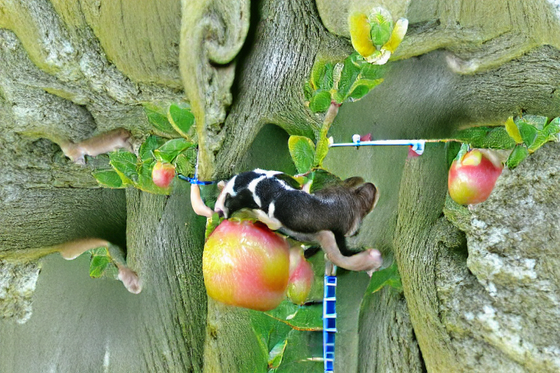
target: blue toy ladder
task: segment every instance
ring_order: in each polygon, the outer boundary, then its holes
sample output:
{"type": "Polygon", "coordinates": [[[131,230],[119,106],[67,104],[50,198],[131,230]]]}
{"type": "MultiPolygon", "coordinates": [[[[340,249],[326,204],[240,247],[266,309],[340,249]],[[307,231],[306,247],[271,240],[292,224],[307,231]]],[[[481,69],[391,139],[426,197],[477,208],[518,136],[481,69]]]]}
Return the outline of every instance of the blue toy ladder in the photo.
{"type": "Polygon", "coordinates": [[[324,280],[323,316],[323,349],[324,369],[325,373],[334,373],[335,344],[336,324],[336,296],[337,276],[325,275],[324,280]]]}

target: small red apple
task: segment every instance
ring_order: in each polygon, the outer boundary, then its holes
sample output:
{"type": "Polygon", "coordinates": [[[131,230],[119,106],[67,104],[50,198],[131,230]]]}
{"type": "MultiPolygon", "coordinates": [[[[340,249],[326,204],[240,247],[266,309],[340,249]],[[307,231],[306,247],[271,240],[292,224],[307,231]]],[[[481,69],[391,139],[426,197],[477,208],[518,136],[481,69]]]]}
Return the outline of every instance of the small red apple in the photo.
{"type": "Polygon", "coordinates": [[[484,201],[488,198],[492,191],[496,182],[502,171],[503,167],[500,161],[490,151],[482,149],[474,149],[469,151],[458,160],[454,160],[449,171],[448,182],[448,186],[450,197],[456,202],[463,205],[480,203],[484,201]]]}
{"type": "Polygon", "coordinates": [[[223,220],[209,237],[204,247],[203,260],[203,274],[206,288],[209,296],[221,302],[232,305],[264,311],[276,308],[284,299],[289,277],[290,258],[289,253],[289,244],[284,238],[270,230],[265,224],[248,221],[235,221],[223,220]]]}
{"type": "Polygon", "coordinates": [[[294,247],[290,249],[290,274],[287,292],[288,299],[293,303],[301,305],[304,304],[311,290],[314,280],[314,273],[311,265],[305,258],[301,247],[294,247]]]}
{"type": "Polygon", "coordinates": [[[169,163],[165,163],[158,161],[154,166],[152,172],[152,178],[155,185],[162,188],[167,188],[170,184],[175,175],[175,167],[169,163]]]}

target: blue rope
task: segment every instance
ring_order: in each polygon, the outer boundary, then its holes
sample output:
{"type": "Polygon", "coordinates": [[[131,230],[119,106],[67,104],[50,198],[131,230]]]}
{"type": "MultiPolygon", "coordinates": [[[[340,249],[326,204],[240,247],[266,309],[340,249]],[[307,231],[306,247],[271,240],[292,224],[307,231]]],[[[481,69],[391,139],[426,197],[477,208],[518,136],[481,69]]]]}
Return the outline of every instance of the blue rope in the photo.
{"type": "Polygon", "coordinates": [[[323,314],[323,351],[324,369],[325,373],[334,373],[335,344],[336,324],[336,295],[337,277],[333,276],[325,275],[324,280],[323,314]]]}
{"type": "Polygon", "coordinates": [[[186,181],[192,184],[201,185],[210,185],[215,183],[215,181],[202,181],[197,179],[196,176],[192,178],[181,174],[177,174],[178,178],[186,181]]]}

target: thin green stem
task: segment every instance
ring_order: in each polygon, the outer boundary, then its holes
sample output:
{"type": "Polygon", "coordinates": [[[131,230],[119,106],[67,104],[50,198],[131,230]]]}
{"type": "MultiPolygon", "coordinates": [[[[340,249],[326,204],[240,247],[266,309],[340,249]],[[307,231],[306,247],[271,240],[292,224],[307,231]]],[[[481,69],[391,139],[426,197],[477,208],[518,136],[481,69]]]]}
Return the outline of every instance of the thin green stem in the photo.
{"type": "Polygon", "coordinates": [[[315,165],[321,167],[324,159],[329,150],[328,132],[338,113],[339,107],[342,105],[334,101],[331,101],[331,104],[325,116],[319,137],[318,141],[317,141],[315,157],[314,161],[315,165]]]}
{"type": "Polygon", "coordinates": [[[322,131],[326,130],[328,133],[328,130],[334,121],[337,115],[339,110],[340,104],[334,101],[331,101],[331,104],[326,114],[323,122],[322,131]]]}

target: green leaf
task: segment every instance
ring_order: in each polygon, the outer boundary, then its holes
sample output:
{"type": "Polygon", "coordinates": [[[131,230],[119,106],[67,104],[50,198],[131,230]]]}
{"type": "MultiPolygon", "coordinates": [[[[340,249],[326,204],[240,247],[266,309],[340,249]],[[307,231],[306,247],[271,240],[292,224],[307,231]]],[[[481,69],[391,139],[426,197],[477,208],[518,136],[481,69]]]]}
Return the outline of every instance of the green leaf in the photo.
{"type": "Polygon", "coordinates": [[[90,251],[91,255],[89,274],[91,278],[99,278],[103,276],[107,270],[108,266],[112,264],[112,260],[106,247],[100,247],[90,251]]]}
{"type": "Polygon", "coordinates": [[[172,104],[169,108],[167,116],[168,120],[176,131],[183,137],[188,138],[188,133],[190,129],[195,122],[195,118],[193,114],[188,105],[182,105],[172,104]]]}
{"type": "Polygon", "coordinates": [[[322,330],[322,304],[316,304],[299,306],[285,300],[279,306],[272,310],[265,312],[267,315],[279,321],[288,325],[293,329],[311,331],[318,331],[322,330]]]}
{"type": "Polygon", "coordinates": [[[357,101],[362,98],[369,93],[369,92],[383,81],[383,79],[372,80],[366,79],[360,79],[355,82],[350,91],[346,100],[348,100],[352,102],[357,101]]]}
{"type": "Polygon", "coordinates": [[[384,14],[378,12],[374,14],[371,20],[371,37],[372,41],[375,46],[380,47],[388,42],[391,36],[392,31],[393,27],[393,23],[388,13],[384,14]]]}
{"type": "Polygon", "coordinates": [[[331,94],[329,91],[325,91],[321,90],[323,91],[319,91],[314,95],[311,98],[309,105],[310,110],[314,113],[326,112],[331,104],[331,94]]]}
{"type": "Polygon", "coordinates": [[[209,239],[208,238],[212,233],[219,225],[223,219],[224,218],[220,218],[218,213],[214,213],[211,218],[207,222],[205,234],[205,239],[209,239]]]}
{"type": "Polygon", "coordinates": [[[310,84],[313,90],[330,90],[333,86],[333,70],[334,66],[332,62],[322,61],[315,61],[311,73],[310,84]]]}
{"type": "Polygon", "coordinates": [[[335,86],[336,90],[332,96],[334,101],[340,104],[347,100],[356,101],[363,97],[379,84],[383,81],[383,76],[386,70],[384,66],[373,65],[367,62],[356,52],[354,52],[344,60],[343,66],[341,71],[339,80],[335,82],[335,86]]]}
{"type": "Polygon", "coordinates": [[[277,368],[279,368],[283,358],[284,352],[288,343],[287,339],[278,342],[269,353],[268,367],[270,368],[269,373],[275,372],[277,368]]]}
{"type": "Polygon", "coordinates": [[[522,139],[524,144],[529,147],[533,144],[536,139],[537,135],[537,128],[529,123],[525,122],[523,118],[518,118],[515,122],[519,130],[522,139]]]}
{"type": "Polygon", "coordinates": [[[153,151],[161,146],[165,143],[164,139],[158,136],[151,135],[144,141],[140,147],[139,152],[139,157],[142,162],[150,162],[154,159],[153,151]]]}
{"type": "Polygon", "coordinates": [[[548,122],[548,118],[544,116],[530,115],[524,115],[522,118],[523,122],[535,127],[538,130],[542,130],[546,126],[548,122]]]}
{"type": "Polygon", "coordinates": [[[377,24],[377,23],[372,24],[371,34],[372,41],[375,46],[380,47],[389,41],[391,35],[392,29],[392,24],[388,22],[385,22],[377,24]]]}
{"type": "Polygon", "coordinates": [[[249,310],[253,330],[268,364],[271,372],[277,371],[288,372],[308,373],[323,372],[323,363],[316,357],[320,357],[322,353],[321,345],[322,333],[317,331],[301,331],[292,329],[288,325],[277,320],[269,316],[262,312],[249,310]],[[278,367],[274,366],[281,354],[282,358],[281,363],[278,367]],[[283,348],[285,342],[287,347],[283,348]]]}
{"type": "Polygon", "coordinates": [[[310,82],[306,82],[304,86],[304,97],[306,101],[310,101],[315,91],[311,85],[310,82]]]}
{"type": "Polygon", "coordinates": [[[447,167],[449,168],[457,155],[460,149],[462,144],[458,142],[448,142],[447,145],[447,155],[446,153],[447,161],[447,167]]]}
{"type": "Polygon", "coordinates": [[[323,74],[322,78],[319,83],[319,87],[322,89],[326,90],[330,90],[333,88],[334,80],[333,81],[334,64],[331,62],[325,64],[324,74],[323,74]]]}
{"type": "Polygon", "coordinates": [[[250,310],[249,313],[254,333],[261,347],[263,353],[268,359],[269,353],[278,343],[287,339],[288,333],[292,330],[289,326],[278,321],[270,317],[263,312],[250,310]]]}
{"type": "Polygon", "coordinates": [[[355,64],[355,60],[357,53],[355,53],[346,58],[343,63],[343,67],[340,75],[340,79],[336,85],[337,90],[333,96],[333,98],[337,103],[342,104],[347,98],[355,82],[358,78],[361,72],[361,68],[355,64]]]}
{"type": "Polygon", "coordinates": [[[310,193],[314,193],[329,186],[335,185],[339,185],[343,183],[342,179],[326,170],[321,168],[315,168],[311,174],[312,182],[310,190],[310,193]]]}
{"type": "Polygon", "coordinates": [[[309,171],[313,165],[315,154],[315,146],[312,141],[308,138],[303,136],[290,136],[288,143],[289,149],[290,154],[299,173],[304,173],[309,171]]]}
{"type": "Polygon", "coordinates": [[[516,144],[515,140],[508,134],[508,132],[504,126],[500,126],[498,127],[475,127],[466,129],[458,132],[454,137],[455,139],[469,144],[474,148],[508,149],[512,149],[516,144]]]}
{"type": "Polygon", "coordinates": [[[463,157],[471,148],[469,144],[467,143],[461,143],[461,146],[454,160],[455,161],[460,161],[463,157]]]}
{"type": "Polygon", "coordinates": [[[550,141],[556,141],[560,140],[559,136],[560,132],[560,118],[555,118],[548,123],[543,130],[551,139],[550,141]]]}
{"type": "Polygon", "coordinates": [[[537,135],[534,141],[528,149],[529,153],[533,153],[535,151],[547,142],[554,141],[558,141],[558,135],[560,132],[560,118],[556,118],[547,124],[545,124],[542,130],[537,130],[537,135]]]}
{"type": "Polygon", "coordinates": [[[192,143],[183,138],[169,140],[160,147],[154,151],[154,155],[156,159],[162,162],[172,163],[178,155],[194,145],[192,143]]]}
{"type": "Polygon", "coordinates": [[[109,154],[110,162],[111,165],[120,176],[124,184],[129,184],[134,185],[138,181],[137,164],[137,159],[136,155],[126,151],[118,150],[109,154]]]}
{"type": "Polygon", "coordinates": [[[111,263],[111,261],[106,257],[101,257],[95,256],[97,257],[93,257],[90,263],[90,269],[89,273],[90,277],[94,278],[98,278],[102,277],[107,269],[107,268],[111,263]]]}
{"type": "MultiPolygon", "coordinates": [[[[371,64],[364,61],[360,61],[360,65],[361,71],[360,78],[368,80],[377,80],[382,79],[387,70],[387,65],[381,65],[371,64]]],[[[359,56],[358,54],[354,59],[355,61],[359,61],[359,56]]]]}
{"type": "Polygon", "coordinates": [[[165,109],[150,103],[147,103],[143,105],[148,120],[157,131],[163,134],[171,137],[175,137],[179,136],[179,135],[167,118],[167,106],[165,109]]]}
{"type": "Polygon", "coordinates": [[[175,165],[177,173],[187,176],[194,176],[195,171],[196,159],[196,150],[194,156],[188,154],[191,148],[183,153],[178,155],[175,161],[175,165]]]}
{"type": "Polygon", "coordinates": [[[310,373],[324,373],[324,364],[322,360],[322,332],[304,332],[296,330],[291,330],[287,336],[287,345],[284,351],[282,362],[277,372],[310,373]]]}
{"type": "Polygon", "coordinates": [[[506,166],[511,169],[512,169],[518,166],[529,154],[529,152],[527,148],[524,144],[518,144],[513,150],[511,154],[509,156],[506,162],[506,166]]]}
{"type": "Polygon", "coordinates": [[[396,262],[394,262],[391,266],[379,271],[373,273],[370,282],[366,291],[368,293],[374,293],[378,291],[385,286],[390,286],[398,291],[402,291],[402,285],[396,262]]]}
{"type": "Polygon", "coordinates": [[[94,177],[102,187],[111,188],[124,188],[123,182],[121,178],[117,172],[112,169],[109,170],[103,170],[95,171],[92,173],[94,177]]]}
{"type": "Polygon", "coordinates": [[[313,162],[315,166],[322,167],[322,163],[327,154],[328,154],[329,148],[328,131],[330,126],[323,124],[319,137],[317,144],[315,155],[313,162]]]}

